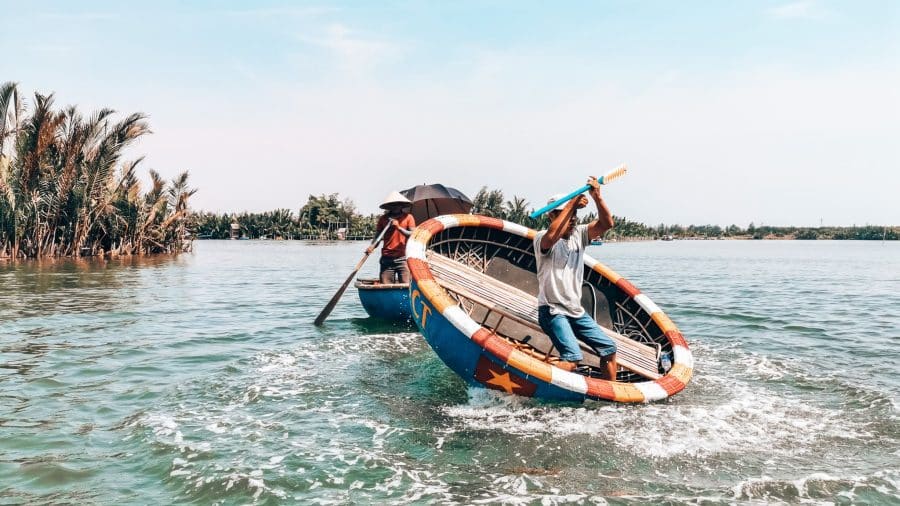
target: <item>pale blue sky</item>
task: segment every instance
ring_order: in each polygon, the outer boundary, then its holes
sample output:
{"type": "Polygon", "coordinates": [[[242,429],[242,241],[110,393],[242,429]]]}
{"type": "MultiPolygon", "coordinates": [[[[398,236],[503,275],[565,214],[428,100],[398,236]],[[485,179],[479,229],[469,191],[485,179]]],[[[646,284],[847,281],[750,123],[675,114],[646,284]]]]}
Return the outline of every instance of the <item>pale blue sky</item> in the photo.
{"type": "Polygon", "coordinates": [[[169,176],[188,168],[198,188],[194,207],[217,211],[298,208],[309,194],[338,192],[355,200],[360,210],[372,213],[387,192],[425,182],[442,182],[472,195],[483,185],[526,198],[534,205],[581,185],[585,178],[627,161],[632,172],[605,192],[613,212],[649,223],[792,224],[900,223],[900,2],[839,2],[820,0],[754,2],[500,2],[92,2],[0,2],[0,81],[17,80],[25,93],[55,91],[58,103],[149,113],[154,133],[137,146],[133,155],[147,154],[147,165],[169,176]]]}

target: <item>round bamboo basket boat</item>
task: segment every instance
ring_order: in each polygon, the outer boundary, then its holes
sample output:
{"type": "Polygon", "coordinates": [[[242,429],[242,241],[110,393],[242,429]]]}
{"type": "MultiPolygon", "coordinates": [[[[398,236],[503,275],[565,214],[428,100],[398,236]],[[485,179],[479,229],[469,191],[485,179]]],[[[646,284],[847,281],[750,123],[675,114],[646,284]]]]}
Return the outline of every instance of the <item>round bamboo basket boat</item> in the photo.
{"type": "Polygon", "coordinates": [[[439,216],[418,226],[408,241],[406,253],[412,281],[409,288],[412,317],[429,344],[444,363],[471,385],[537,398],[568,401],[592,399],[630,403],[662,400],[682,391],[692,378],[693,359],[685,339],[671,320],[653,301],[623,277],[586,254],[581,305],[616,343],[619,368],[615,382],[599,378],[599,358],[592,350],[582,345],[586,363],[597,367],[598,373],[581,374],[564,370],[554,365],[559,359],[553,344],[537,324],[537,282],[533,242],[536,232],[520,225],[489,217],[462,214],[439,216]]]}

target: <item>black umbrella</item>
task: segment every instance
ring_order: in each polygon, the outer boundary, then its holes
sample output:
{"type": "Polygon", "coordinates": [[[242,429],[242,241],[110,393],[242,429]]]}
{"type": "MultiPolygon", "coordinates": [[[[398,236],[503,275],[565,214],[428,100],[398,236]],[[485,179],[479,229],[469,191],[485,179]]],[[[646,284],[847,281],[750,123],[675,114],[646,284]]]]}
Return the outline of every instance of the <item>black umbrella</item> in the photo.
{"type": "Polygon", "coordinates": [[[411,212],[417,224],[437,216],[448,214],[469,213],[473,205],[472,201],[464,194],[458,190],[439,184],[432,184],[428,185],[419,185],[399,192],[412,202],[411,212]]]}

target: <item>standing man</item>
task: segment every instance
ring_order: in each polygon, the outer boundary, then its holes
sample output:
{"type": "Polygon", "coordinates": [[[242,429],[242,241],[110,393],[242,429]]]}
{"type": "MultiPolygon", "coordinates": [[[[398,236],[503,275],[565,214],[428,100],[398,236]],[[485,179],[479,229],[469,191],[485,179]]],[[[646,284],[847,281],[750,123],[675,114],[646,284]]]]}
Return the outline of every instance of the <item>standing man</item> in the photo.
{"type": "MultiPolygon", "coordinates": [[[[409,212],[412,204],[409,200],[397,191],[392,191],[380,207],[386,211],[379,219],[376,228],[376,236],[387,226],[391,226],[389,230],[385,233],[380,261],[380,283],[403,283],[408,284],[410,280],[409,272],[406,263],[405,250],[408,237],[416,225],[414,218],[409,212]]],[[[367,249],[368,254],[373,251],[373,245],[367,249]]]]}
{"type": "MultiPolygon", "coordinates": [[[[560,353],[560,361],[555,365],[566,370],[587,373],[587,366],[581,363],[583,356],[576,339],[581,339],[595,350],[600,357],[605,379],[616,381],[616,344],[606,335],[592,317],[585,312],[581,305],[585,250],[592,239],[600,237],[614,226],[613,219],[601,196],[599,183],[595,177],[588,177],[589,193],[597,208],[599,218],[586,225],[577,225],[577,210],[586,207],[589,201],[583,194],[549,212],[550,224],[548,230],[539,232],[535,237],[533,245],[535,251],[539,288],[538,305],[539,325],[551,339],[560,353]]],[[[563,196],[558,194],[548,202],[554,202],[563,196]]]]}

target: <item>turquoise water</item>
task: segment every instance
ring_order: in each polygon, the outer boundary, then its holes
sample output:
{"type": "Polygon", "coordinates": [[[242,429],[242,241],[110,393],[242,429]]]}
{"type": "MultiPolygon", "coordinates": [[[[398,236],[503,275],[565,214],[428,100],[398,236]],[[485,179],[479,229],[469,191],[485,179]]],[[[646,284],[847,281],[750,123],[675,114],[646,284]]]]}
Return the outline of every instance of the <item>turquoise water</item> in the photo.
{"type": "MultiPolygon", "coordinates": [[[[488,502],[580,503],[900,503],[900,243],[697,241],[606,244],[589,250],[651,296],[683,331],[695,354],[696,376],[686,390],[670,400],[648,405],[546,404],[468,388],[440,362],[414,330],[367,320],[352,287],[321,330],[310,323],[362,254],[363,243],[315,244],[296,242],[206,241],[196,243],[196,252],[178,257],[114,262],[54,262],[0,265],[0,503],[165,504],[488,502]]],[[[364,270],[373,275],[375,260],[364,270]]]]}

